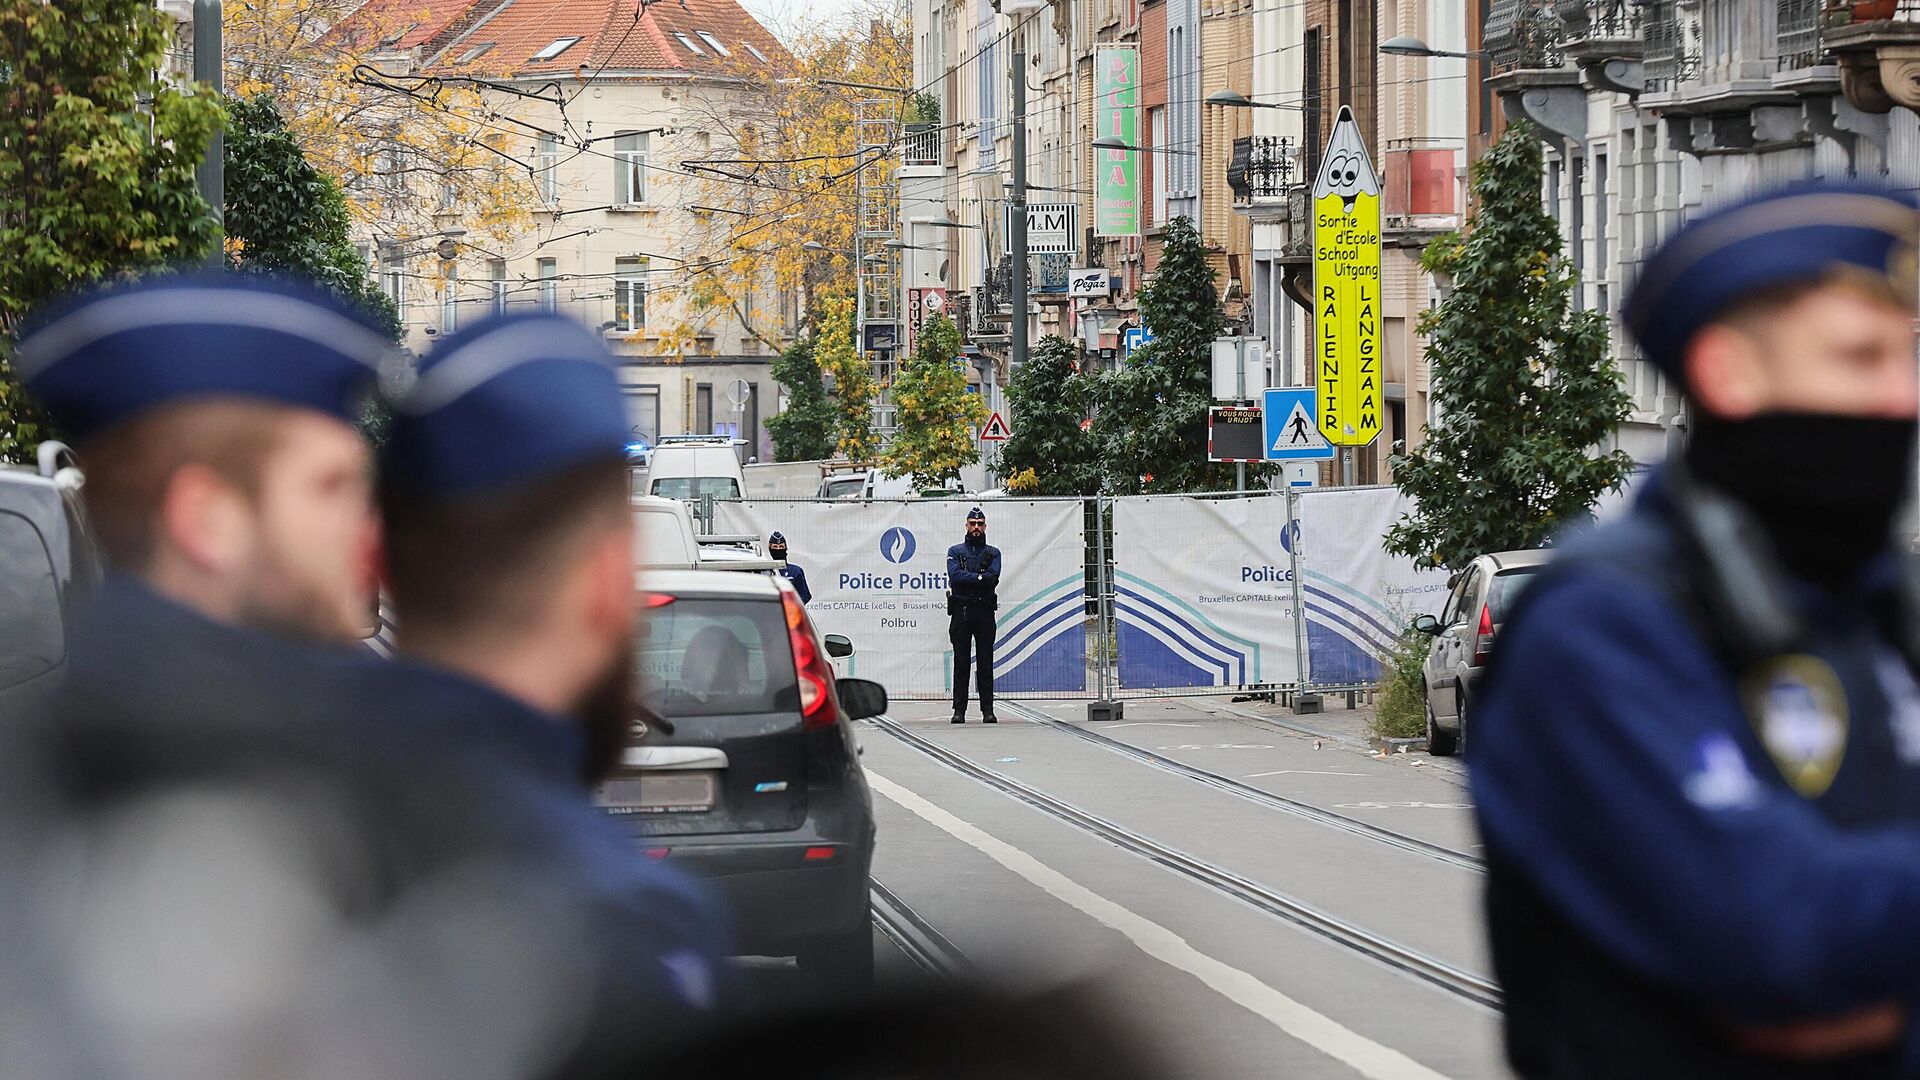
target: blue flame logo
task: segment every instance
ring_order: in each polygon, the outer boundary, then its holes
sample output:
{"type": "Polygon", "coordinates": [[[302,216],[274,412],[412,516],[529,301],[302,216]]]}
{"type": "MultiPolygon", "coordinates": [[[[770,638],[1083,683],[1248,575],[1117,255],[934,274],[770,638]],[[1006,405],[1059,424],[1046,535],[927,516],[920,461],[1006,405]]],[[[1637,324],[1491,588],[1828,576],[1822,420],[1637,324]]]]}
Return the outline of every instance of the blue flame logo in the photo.
{"type": "Polygon", "coordinates": [[[887,530],[880,539],[880,553],[886,561],[897,564],[909,561],[913,556],[917,547],[917,542],[912,532],[902,527],[894,527],[887,530]]]}
{"type": "Polygon", "coordinates": [[[1282,549],[1290,553],[1298,548],[1301,536],[1301,527],[1298,518],[1292,520],[1282,529],[1280,539],[1282,549]]]}

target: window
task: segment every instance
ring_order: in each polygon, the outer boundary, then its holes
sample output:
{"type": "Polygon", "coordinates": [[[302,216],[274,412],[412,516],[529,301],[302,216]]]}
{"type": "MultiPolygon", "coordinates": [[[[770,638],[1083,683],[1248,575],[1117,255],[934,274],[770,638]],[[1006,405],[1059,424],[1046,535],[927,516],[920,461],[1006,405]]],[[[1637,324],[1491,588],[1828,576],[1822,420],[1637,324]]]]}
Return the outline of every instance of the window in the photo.
{"type": "Polygon", "coordinates": [[[405,316],[405,302],[406,256],[398,246],[389,246],[384,250],[381,283],[382,290],[394,303],[398,317],[404,324],[405,316]]]}
{"type": "Polygon", "coordinates": [[[635,621],[636,670],[642,674],[642,704],[665,717],[740,716],[788,712],[798,707],[799,693],[782,605],[765,601],[683,597],[635,621]]]}
{"type": "Polygon", "coordinates": [[[617,330],[629,332],[644,328],[646,288],[645,281],[647,262],[644,258],[620,258],[615,260],[614,283],[614,308],[613,321],[617,330]]]}
{"type": "Polygon", "coordinates": [[[507,263],[505,259],[490,259],[488,263],[489,273],[490,307],[493,314],[503,313],[506,309],[508,294],[507,263]]]}
{"type": "Polygon", "coordinates": [[[550,313],[557,309],[557,260],[552,258],[537,259],[537,274],[539,281],[539,301],[541,310],[550,313]]]}
{"type": "Polygon", "coordinates": [[[469,64],[483,56],[494,48],[496,43],[492,42],[486,42],[475,45],[468,50],[457,60],[457,64],[464,65],[469,64]]]}
{"type": "Polygon", "coordinates": [[[457,312],[459,277],[459,269],[457,264],[450,264],[445,267],[444,278],[442,284],[442,308],[440,329],[442,333],[451,333],[457,329],[457,312]]]}
{"type": "Polygon", "coordinates": [[[764,63],[769,61],[765,54],[751,43],[743,41],[741,43],[755,58],[764,63]]]}
{"type": "Polygon", "coordinates": [[[1310,181],[1317,173],[1325,141],[1322,135],[1322,36],[1319,27],[1307,30],[1304,39],[1303,101],[1304,105],[1304,169],[1302,175],[1310,181]]]}
{"type": "Polygon", "coordinates": [[[739,483],[735,478],[727,476],[682,477],[661,477],[653,480],[651,494],[659,497],[692,501],[710,495],[718,499],[738,499],[741,495],[739,483]]]}
{"type": "Polygon", "coordinates": [[[684,33],[675,32],[674,36],[684,47],[694,54],[704,56],[705,52],[691,39],[684,33]]]}
{"type": "MultiPolygon", "coordinates": [[[[1584,177],[1586,161],[1585,156],[1574,156],[1570,162],[1569,180],[1570,184],[1569,199],[1569,242],[1572,253],[1572,265],[1577,277],[1584,279],[1585,258],[1584,213],[1584,177]]],[[[1575,292],[1576,304],[1581,300],[1584,289],[1580,289],[1575,292]]]]}
{"type": "Polygon", "coordinates": [[[0,512],[0,688],[18,685],[50,671],[63,660],[65,643],[62,611],[53,559],[41,534],[27,518],[16,514],[0,512]]]}
{"type": "Polygon", "coordinates": [[[542,133],[538,140],[536,165],[538,176],[538,186],[541,198],[550,205],[557,200],[558,137],[552,133],[542,133]]]}
{"type": "MultiPolygon", "coordinates": [[[[1159,228],[1166,226],[1168,214],[1167,167],[1165,162],[1168,155],[1140,154],[1152,176],[1151,190],[1152,196],[1152,227],[1159,228]]],[[[1168,124],[1166,107],[1156,106],[1149,110],[1149,124],[1153,147],[1166,147],[1168,138],[1168,124]]]]}
{"type": "Polygon", "coordinates": [[[1544,201],[1549,214],[1558,226],[1562,222],[1561,203],[1561,184],[1562,164],[1558,159],[1548,162],[1545,184],[1544,201]]]}
{"type": "MultiPolygon", "coordinates": [[[[1595,244],[1593,278],[1602,283],[1599,288],[1604,292],[1604,282],[1611,278],[1609,237],[1610,217],[1610,190],[1609,155],[1603,151],[1595,154],[1593,179],[1595,244]]],[[[1601,310],[1606,310],[1603,302],[1601,310]]]]}
{"type": "Polygon", "coordinates": [[[582,39],[576,36],[559,38],[537,52],[529,59],[536,61],[549,60],[558,56],[582,39]]]}
{"type": "Polygon", "coordinates": [[[648,136],[644,133],[624,133],[617,135],[614,141],[614,190],[613,203],[617,206],[643,204],[646,200],[645,174],[648,152],[648,136]]]}
{"type": "Polygon", "coordinates": [[[713,386],[703,383],[696,386],[693,434],[704,434],[713,432],[713,386]]]}
{"type": "Polygon", "coordinates": [[[731,52],[722,43],[711,34],[705,31],[696,31],[697,36],[718,54],[723,57],[731,57],[731,52]]]}

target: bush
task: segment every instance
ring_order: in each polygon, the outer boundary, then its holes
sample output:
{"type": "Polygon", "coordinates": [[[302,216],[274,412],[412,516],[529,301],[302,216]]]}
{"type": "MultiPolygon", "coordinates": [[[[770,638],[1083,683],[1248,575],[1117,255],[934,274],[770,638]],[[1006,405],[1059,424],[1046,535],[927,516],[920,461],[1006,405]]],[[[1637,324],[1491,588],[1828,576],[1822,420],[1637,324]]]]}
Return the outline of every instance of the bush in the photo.
{"type": "Polygon", "coordinates": [[[1369,733],[1378,738],[1414,738],[1424,735],[1426,728],[1426,711],[1423,666],[1432,641],[1431,636],[1408,628],[1381,657],[1383,669],[1375,716],[1369,727],[1369,733]]]}

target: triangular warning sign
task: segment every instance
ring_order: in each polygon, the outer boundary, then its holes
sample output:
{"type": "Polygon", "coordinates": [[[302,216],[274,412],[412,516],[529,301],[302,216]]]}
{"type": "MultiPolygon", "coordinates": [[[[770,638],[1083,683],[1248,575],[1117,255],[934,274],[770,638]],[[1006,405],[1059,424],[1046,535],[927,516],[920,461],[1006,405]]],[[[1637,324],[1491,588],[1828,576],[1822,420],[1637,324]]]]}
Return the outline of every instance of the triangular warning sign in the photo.
{"type": "Polygon", "coordinates": [[[980,441],[1004,441],[1010,438],[1011,434],[1010,428],[998,411],[991,413],[988,420],[981,430],[979,437],[980,441]]]}
{"type": "Polygon", "coordinates": [[[1276,429],[1276,436],[1268,453],[1325,449],[1330,447],[1318,429],[1303,400],[1296,399],[1286,421],[1276,429]]]}

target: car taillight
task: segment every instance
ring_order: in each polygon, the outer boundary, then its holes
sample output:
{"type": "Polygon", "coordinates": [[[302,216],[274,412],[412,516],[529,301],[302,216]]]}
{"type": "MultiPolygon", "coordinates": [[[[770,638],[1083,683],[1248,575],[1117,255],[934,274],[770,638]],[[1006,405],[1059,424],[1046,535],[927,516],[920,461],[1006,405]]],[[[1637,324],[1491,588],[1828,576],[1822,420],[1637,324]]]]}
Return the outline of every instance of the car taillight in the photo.
{"type": "Polygon", "coordinates": [[[671,595],[656,593],[648,593],[643,596],[642,606],[646,609],[652,609],[665,606],[674,602],[676,598],[671,595]]]}
{"type": "Polygon", "coordinates": [[[1489,659],[1494,636],[1494,626],[1489,605],[1483,605],[1475,639],[1473,665],[1477,667],[1485,665],[1489,659]]]}
{"type": "Polygon", "coordinates": [[[833,689],[833,675],[825,657],[815,639],[797,594],[790,589],[783,589],[781,594],[799,686],[803,727],[809,730],[831,726],[837,718],[837,704],[833,689]]]}

